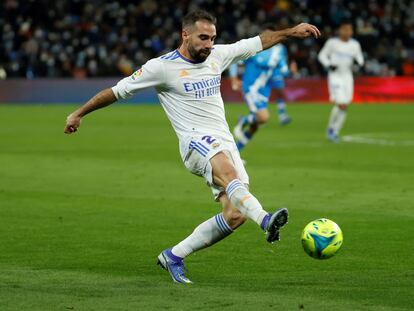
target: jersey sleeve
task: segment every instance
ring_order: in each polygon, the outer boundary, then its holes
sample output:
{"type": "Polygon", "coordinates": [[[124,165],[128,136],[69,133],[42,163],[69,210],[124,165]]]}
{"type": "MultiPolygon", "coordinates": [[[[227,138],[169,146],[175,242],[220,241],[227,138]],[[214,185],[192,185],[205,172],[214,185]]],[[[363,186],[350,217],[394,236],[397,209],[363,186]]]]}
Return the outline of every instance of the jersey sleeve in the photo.
{"type": "Polygon", "coordinates": [[[330,38],[325,44],[321,50],[318,55],[318,59],[321,64],[326,68],[330,66],[331,64],[330,60],[330,56],[332,48],[332,41],[330,38]]]}
{"type": "Polygon", "coordinates": [[[359,43],[360,42],[356,42],[356,50],[355,59],[359,66],[363,66],[364,62],[364,60],[361,47],[359,43]]]}
{"type": "Polygon", "coordinates": [[[139,91],[151,87],[156,87],[164,84],[165,79],[164,76],[165,76],[164,69],[160,60],[156,59],[151,59],[140,68],[131,75],[119,81],[112,89],[114,94],[117,99],[125,99],[130,97],[139,91]]]}
{"type": "Polygon", "coordinates": [[[214,47],[219,55],[222,61],[222,66],[221,70],[224,71],[231,64],[239,61],[244,60],[254,55],[263,49],[260,37],[257,36],[252,38],[240,40],[232,44],[220,45],[215,45],[214,47]]]}

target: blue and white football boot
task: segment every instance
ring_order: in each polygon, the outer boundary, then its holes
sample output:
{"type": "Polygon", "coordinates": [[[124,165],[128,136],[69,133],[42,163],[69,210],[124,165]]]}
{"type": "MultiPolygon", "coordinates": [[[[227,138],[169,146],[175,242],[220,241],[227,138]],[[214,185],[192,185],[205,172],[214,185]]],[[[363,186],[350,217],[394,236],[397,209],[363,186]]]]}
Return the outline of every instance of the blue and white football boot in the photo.
{"type": "Polygon", "coordinates": [[[280,208],[282,209],[278,209],[275,213],[271,214],[270,213],[267,220],[266,218],[267,223],[263,224],[263,229],[265,230],[266,234],[266,240],[270,243],[281,240],[280,239],[280,229],[288,223],[288,212],[287,208],[280,208]]]}
{"type": "Polygon", "coordinates": [[[162,268],[168,271],[174,282],[179,283],[184,283],[189,284],[194,283],[188,279],[185,275],[186,269],[184,265],[182,260],[172,254],[170,249],[166,249],[159,254],[157,264],[162,268]],[[172,256],[176,257],[177,258],[172,258],[172,256]]]}

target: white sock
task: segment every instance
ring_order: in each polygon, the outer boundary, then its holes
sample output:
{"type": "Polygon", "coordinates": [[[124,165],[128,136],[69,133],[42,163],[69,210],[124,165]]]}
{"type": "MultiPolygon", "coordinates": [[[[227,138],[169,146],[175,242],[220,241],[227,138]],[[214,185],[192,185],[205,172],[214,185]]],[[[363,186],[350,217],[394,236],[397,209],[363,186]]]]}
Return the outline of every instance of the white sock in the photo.
{"type": "Polygon", "coordinates": [[[268,213],[264,210],[259,202],[248,190],[239,179],[233,179],[227,186],[226,191],[227,195],[234,207],[236,207],[241,213],[249,218],[261,226],[263,219],[268,213]]]}
{"type": "Polygon", "coordinates": [[[329,128],[333,129],[335,125],[338,115],[338,113],[340,110],[337,105],[334,105],[334,106],[331,111],[329,120],[328,124],[328,128],[329,128]]]}
{"type": "Polygon", "coordinates": [[[277,108],[278,112],[279,120],[283,120],[287,118],[286,109],[286,102],[285,104],[284,100],[278,99],[277,102],[277,108]]]}
{"type": "Polygon", "coordinates": [[[334,133],[337,135],[339,135],[340,130],[341,130],[346,119],[347,112],[338,108],[337,116],[333,126],[334,133]]]}
{"type": "Polygon", "coordinates": [[[172,248],[172,253],[177,256],[183,258],[198,250],[208,247],[221,240],[231,234],[233,231],[227,223],[224,218],[222,212],[204,222],[195,228],[195,230],[188,237],[172,248]]]}

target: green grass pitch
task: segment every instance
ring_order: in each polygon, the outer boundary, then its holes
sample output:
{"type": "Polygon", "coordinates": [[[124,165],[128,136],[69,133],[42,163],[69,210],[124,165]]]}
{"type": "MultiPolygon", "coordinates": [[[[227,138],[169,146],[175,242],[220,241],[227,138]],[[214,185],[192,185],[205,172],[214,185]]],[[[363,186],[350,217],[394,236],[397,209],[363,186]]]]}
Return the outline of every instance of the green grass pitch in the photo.
{"type": "MultiPolygon", "coordinates": [[[[199,252],[186,259],[189,277],[196,283],[190,286],[173,284],[168,274],[155,265],[159,252],[186,237],[195,226],[220,211],[202,179],[187,172],[180,160],[176,138],[160,106],[115,105],[85,118],[79,132],[71,136],[63,135],[64,118],[75,106],[22,106],[0,105],[0,310],[296,310],[413,310],[414,270],[413,224],[414,218],[414,105],[355,105],[351,107],[344,133],[352,141],[334,145],[324,140],[325,128],[330,109],[330,105],[292,105],[288,107],[295,122],[281,129],[274,115],[270,124],[263,128],[243,154],[251,180],[251,190],[269,211],[281,206],[290,208],[290,222],[282,234],[282,241],[276,245],[267,244],[263,233],[252,222],[248,223],[227,239],[211,248],[199,252]],[[332,260],[320,261],[308,257],[301,248],[300,237],[302,229],[310,220],[325,216],[337,222],[344,232],[344,246],[332,260]]],[[[246,108],[241,105],[226,105],[227,115],[231,126],[246,108]]]]}

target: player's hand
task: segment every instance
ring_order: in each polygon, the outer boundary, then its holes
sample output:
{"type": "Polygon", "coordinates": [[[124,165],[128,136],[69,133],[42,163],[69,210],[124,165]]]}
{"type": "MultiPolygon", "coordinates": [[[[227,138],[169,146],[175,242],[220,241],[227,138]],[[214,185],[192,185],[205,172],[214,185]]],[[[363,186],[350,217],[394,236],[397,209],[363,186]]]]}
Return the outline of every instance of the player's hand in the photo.
{"type": "Polygon", "coordinates": [[[231,77],[231,87],[233,91],[237,91],[241,90],[242,86],[242,82],[239,78],[235,77],[231,77]]]}
{"type": "Polygon", "coordinates": [[[72,114],[69,115],[66,120],[66,125],[64,131],[64,133],[69,134],[76,132],[80,125],[81,121],[81,117],[72,113],[72,114]]]}
{"type": "Polygon", "coordinates": [[[301,38],[305,38],[313,35],[316,38],[320,38],[321,34],[319,30],[316,26],[306,23],[302,23],[292,28],[291,29],[291,36],[294,37],[301,38]]]}

